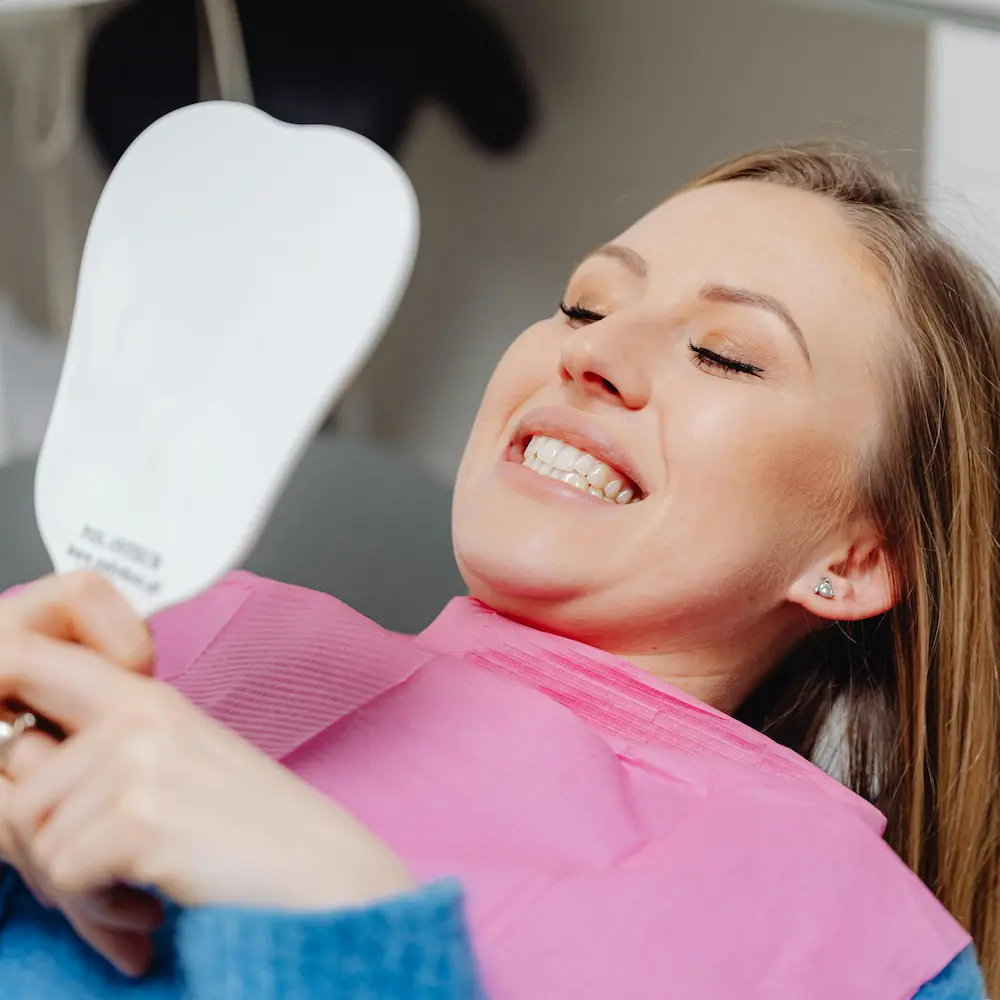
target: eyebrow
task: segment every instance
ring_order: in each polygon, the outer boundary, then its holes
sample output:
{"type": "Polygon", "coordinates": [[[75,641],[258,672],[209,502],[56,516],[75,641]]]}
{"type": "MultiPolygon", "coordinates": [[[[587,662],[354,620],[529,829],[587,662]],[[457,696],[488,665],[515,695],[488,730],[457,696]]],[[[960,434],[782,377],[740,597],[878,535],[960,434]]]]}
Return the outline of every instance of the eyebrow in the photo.
{"type": "Polygon", "coordinates": [[[716,284],[709,284],[702,287],[697,296],[706,301],[744,305],[765,310],[778,317],[793,335],[807,362],[811,366],[811,359],[805,338],[799,326],[781,301],[766,294],[738,287],[716,284]]]}
{"type": "Polygon", "coordinates": [[[589,256],[604,256],[617,260],[636,277],[645,278],[648,271],[647,261],[638,253],[626,247],[615,244],[606,244],[595,249],[589,256]]]}

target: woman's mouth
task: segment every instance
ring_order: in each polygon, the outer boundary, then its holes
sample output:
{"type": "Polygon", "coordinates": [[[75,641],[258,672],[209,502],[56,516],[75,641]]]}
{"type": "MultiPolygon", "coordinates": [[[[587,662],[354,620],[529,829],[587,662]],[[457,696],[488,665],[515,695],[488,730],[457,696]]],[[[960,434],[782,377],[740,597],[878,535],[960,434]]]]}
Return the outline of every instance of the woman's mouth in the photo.
{"type": "Polygon", "coordinates": [[[641,492],[633,481],[612,466],[580,449],[555,438],[535,434],[524,447],[522,465],[540,475],[561,481],[608,503],[627,504],[637,502],[642,499],[641,492]]]}

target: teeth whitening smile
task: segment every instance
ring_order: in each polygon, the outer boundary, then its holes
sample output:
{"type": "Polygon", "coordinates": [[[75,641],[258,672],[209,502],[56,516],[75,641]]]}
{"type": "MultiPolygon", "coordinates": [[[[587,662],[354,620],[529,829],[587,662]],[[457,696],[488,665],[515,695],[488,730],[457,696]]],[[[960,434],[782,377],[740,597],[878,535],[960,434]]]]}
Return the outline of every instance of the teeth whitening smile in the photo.
{"type": "Polygon", "coordinates": [[[560,440],[543,436],[533,436],[526,445],[522,465],[542,475],[562,481],[609,503],[626,504],[636,502],[641,499],[636,485],[619,471],[589,454],[560,440]]]}

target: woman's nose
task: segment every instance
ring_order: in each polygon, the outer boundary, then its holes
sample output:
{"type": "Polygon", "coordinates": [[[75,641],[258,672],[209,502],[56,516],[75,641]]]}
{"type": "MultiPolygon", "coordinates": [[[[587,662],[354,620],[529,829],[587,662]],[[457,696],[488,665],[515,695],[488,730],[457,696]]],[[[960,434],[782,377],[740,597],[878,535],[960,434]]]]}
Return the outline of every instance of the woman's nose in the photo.
{"type": "Polygon", "coordinates": [[[597,323],[568,333],[563,347],[561,359],[561,375],[563,382],[590,397],[632,410],[642,409],[648,404],[651,394],[649,359],[644,360],[634,344],[625,342],[624,336],[615,337],[599,329],[597,323]]]}

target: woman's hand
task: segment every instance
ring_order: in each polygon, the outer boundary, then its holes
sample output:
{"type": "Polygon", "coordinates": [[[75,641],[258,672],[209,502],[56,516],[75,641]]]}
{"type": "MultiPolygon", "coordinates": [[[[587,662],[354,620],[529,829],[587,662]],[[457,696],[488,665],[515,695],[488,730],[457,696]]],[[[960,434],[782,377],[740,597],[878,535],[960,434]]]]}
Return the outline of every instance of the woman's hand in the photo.
{"type": "MultiPolygon", "coordinates": [[[[152,672],[153,646],[147,629],[121,597],[110,591],[106,583],[85,573],[62,577],[49,577],[0,602],[0,658],[29,641],[53,656],[62,655],[64,644],[78,643],[123,668],[144,676],[152,672]]],[[[8,822],[8,800],[13,786],[5,776],[0,774],[0,856],[14,866],[42,904],[59,907],[80,936],[125,972],[140,972],[152,956],[148,936],[162,920],[162,907],[149,893],[120,886],[79,894],[61,894],[54,886],[44,885],[44,873],[35,870],[8,822]]],[[[32,744],[31,754],[39,763],[59,745],[49,737],[33,732],[20,738],[32,744]]]]}
{"type": "Polygon", "coordinates": [[[0,697],[15,698],[63,727],[69,738],[60,745],[35,732],[17,739],[3,765],[11,780],[2,803],[3,821],[11,831],[27,878],[53,901],[108,898],[120,886],[155,887],[182,905],[229,903],[295,908],[335,908],[405,891],[413,883],[399,860],[346,812],[217,723],[198,712],[175,691],[122,665],[150,658],[145,629],[108,583],[90,575],[47,580],[0,605],[0,697]],[[53,615],[52,607],[72,609],[55,613],[73,626],[43,633],[37,626],[53,615]]]}

